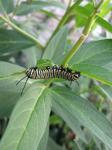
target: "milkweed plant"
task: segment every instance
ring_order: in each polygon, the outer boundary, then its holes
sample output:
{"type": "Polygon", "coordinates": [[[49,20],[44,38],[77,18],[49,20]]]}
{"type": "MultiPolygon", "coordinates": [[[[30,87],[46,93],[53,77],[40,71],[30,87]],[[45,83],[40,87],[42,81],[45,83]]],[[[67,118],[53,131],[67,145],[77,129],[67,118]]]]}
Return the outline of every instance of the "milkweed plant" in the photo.
{"type": "Polygon", "coordinates": [[[0,0],[0,140],[0,150],[84,150],[112,150],[112,67],[112,6],[112,0],[70,0],[66,1],[56,0],[0,0]],[[73,78],[73,74],[75,74],[75,78],[73,78]]]}

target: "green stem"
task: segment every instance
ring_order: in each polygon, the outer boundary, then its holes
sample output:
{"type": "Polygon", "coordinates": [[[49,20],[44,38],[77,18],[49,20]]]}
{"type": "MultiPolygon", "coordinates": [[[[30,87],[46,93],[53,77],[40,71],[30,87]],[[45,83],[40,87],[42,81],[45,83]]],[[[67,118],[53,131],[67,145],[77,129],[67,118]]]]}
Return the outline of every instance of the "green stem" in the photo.
{"type": "Polygon", "coordinates": [[[1,19],[7,23],[18,32],[25,36],[35,43],[36,43],[37,46],[41,49],[43,49],[43,47],[38,41],[35,37],[23,30],[17,26],[12,22],[8,19],[3,16],[0,16],[1,19]]]}
{"type": "Polygon", "coordinates": [[[70,60],[79,48],[85,40],[86,38],[86,36],[85,35],[81,35],[81,36],[76,43],[72,48],[68,54],[65,58],[62,64],[64,65],[62,66],[66,66],[66,65],[70,60]]]}
{"type": "Polygon", "coordinates": [[[65,58],[62,64],[64,65],[62,66],[66,66],[73,56],[84,42],[88,36],[96,20],[96,18],[97,12],[99,8],[103,2],[103,0],[101,0],[101,1],[94,10],[92,14],[88,19],[84,29],[83,30],[82,34],[76,43],[72,48],[68,54],[65,58]]]}
{"type": "Polygon", "coordinates": [[[58,25],[49,39],[45,46],[45,49],[47,47],[51,40],[54,36],[65,23],[69,16],[69,12],[71,12],[71,8],[75,7],[76,6],[81,3],[82,0],[77,0],[75,4],[72,4],[74,5],[70,7],[71,1],[69,3],[65,13],[61,19],[58,25]]]}
{"type": "Polygon", "coordinates": [[[63,25],[65,20],[66,20],[67,16],[67,12],[68,14],[67,10],[64,15],[60,21],[58,25],[54,31],[51,36],[47,42],[45,46],[45,50],[46,48],[49,44],[51,40],[54,36],[59,30],[62,25],[63,25]]]}
{"type": "Polygon", "coordinates": [[[13,18],[16,14],[18,6],[19,6],[20,0],[17,0],[14,11],[13,12],[11,18],[13,18]]]}

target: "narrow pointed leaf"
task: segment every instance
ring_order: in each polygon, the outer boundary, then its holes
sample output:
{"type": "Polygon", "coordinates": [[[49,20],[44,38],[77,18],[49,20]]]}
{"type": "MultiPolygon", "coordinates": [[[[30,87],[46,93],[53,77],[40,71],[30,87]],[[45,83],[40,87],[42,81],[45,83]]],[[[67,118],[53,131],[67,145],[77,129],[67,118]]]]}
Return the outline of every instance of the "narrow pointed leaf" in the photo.
{"type": "Polygon", "coordinates": [[[97,20],[96,20],[98,24],[111,33],[112,33],[112,27],[111,23],[108,22],[103,18],[99,16],[98,16],[97,20]]]}
{"type": "Polygon", "coordinates": [[[30,47],[35,45],[35,43],[30,40],[26,37],[12,30],[0,29],[0,54],[4,53],[13,52],[19,51],[30,47]]]}
{"type": "Polygon", "coordinates": [[[9,149],[18,150],[25,150],[25,149],[29,150],[34,149],[32,150],[37,150],[37,148],[39,144],[46,129],[46,128],[48,121],[50,111],[51,103],[49,97],[48,99],[48,94],[47,90],[45,86],[40,84],[34,84],[33,86],[29,88],[27,92],[21,97],[19,101],[15,107],[10,120],[9,124],[3,137],[0,145],[0,149],[9,150],[9,149]]]}
{"type": "Polygon", "coordinates": [[[46,7],[53,7],[54,6],[55,7],[64,8],[64,5],[61,3],[57,2],[53,0],[54,1],[48,1],[50,2],[44,1],[33,1],[30,3],[24,3],[26,2],[21,3],[21,5],[17,8],[16,15],[25,15],[29,13],[35,12],[36,10],[36,12],[41,10],[45,8],[46,7]]]}
{"type": "Polygon", "coordinates": [[[0,12],[4,12],[1,10],[5,9],[3,10],[6,11],[8,13],[12,12],[14,8],[14,1],[12,0],[0,0],[0,12]]]}
{"type": "MultiPolygon", "coordinates": [[[[18,81],[23,77],[21,76],[19,77],[18,75],[18,79],[16,76],[11,76],[9,77],[1,78],[0,81],[0,118],[7,117],[9,117],[16,103],[17,103],[21,96],[21,92],[25,83],[26,80],[20,81],[22,82],[18,85],[16,85],[18,81]]],[[[30,82],[31,83],[27,82],[27,86],[25,88],[25,92],[26,90],[30,85],[32,83],[30,82]]]]}
{"type": "Polygon", "coordinates": [[[60,146],[56,144],[52,138],[49,138],[47,148],[47,150],[66,150],[60,146]]]}
{"type": "Polygon", "coordinates": [[[108,98],[108,100],[112,101],[112,87],[105,85],[101,85],[100,88],[102,91],[103,93],[104,91],[104,93],[108,98]]]}
{"type": "MultiPolygon", "coordinates": [[[[87,143],[86,139],[82,130],[81,129],[81,125],[82,125],[77,118],[75,118],[70,112],[65,109],[63,109],[60,105],[60,104],[55,101],[52,102],[53,111],[61,117],[74,132],[76,135],[77,136],[83,141],[86,143],[87,143]]],[[[55,96],[53,95],[52,95],[53,97],[55,96]]]]}
{"type": "Polygon", "coordinates": [[[44,133],[38,146],[37,150],[46,150],[47,145],[48,141],[49,133],[49,122],[44,133]]]}
{"type": "MultiPolygon", "coordinates": [[[[97,110],[89,101],[82,98],[76,95],[68,89],[60,88],[54,88],[51,92],[54,97],[53,100],[59,105],[73,116],[79,120],[82,124],[82,125],[86,127],[96,136],[104,143],[109,147],[111,148],[112,146],[112,125],[106,118],[103,114],[97,111],[97,110]]],[[[75,119],[74,120],[75,122],[75,119]]],[[[74,122],[73,123],[74,125],[74,122]]]]}
{"type": "Polygon", "coordinates": [[[0,80],[0,118],[7,117],[9,117],[12,111],[12,110],[19,99],[21,95],[20,94],[21,89],[23,85],[22,86],[18,86],[17,88],[16,83],[16,79],[15,81],[14,77],[10,77],[12,78],[4,79],[0,80]]]}
{"type": "MultiPolygon", "coordinates": [[[[88,18],[93,11],[94,8],[93,5],[89,4],[91,3],[87,4],[84,8],[83,6],[75,5],[75,8],[73,5],[70,10],[70,13],[73,17],[73,13],[74,14],[76,21],[76,25],[79,27],[84,26],[86,23],[87,18],[88,18]]],[[[105,29],[110,32],[112,32],[112,25],[102,17],[106,16],[112,9],[111,3],[109,6],[109,1],[105,9],[104,7],[104,11],[102,8],[101,10],[102,10],[97,16],[96,23],[98,24],[105,29]]]]}
{"type": "Polygon", "coordinates": [[[45,59],[49,59],[53,60],[54,63],[56,63],[60,64],[62,62],[61,58],[62,60],[62,56],[63,58],[66,52],[66,41],[68,30],[66,27],[63,27],[52,39],[49,44],[45,50],[44,55],[43,53],[43,58],[45,59]]]}
{"type": "Polygon", "coordinates": [[[112,71],[109,70],[103,67],[97,66],[98,65],[86,64],[75,64],[77,65],[73,65],[72,68],[74,70],[80,71],[82,75],[85,75],[91,78],[93,78],[97,80],[102,82],[103,83],[110,85],[112,85],[112,71]]]}
{"type": "Polygon", "coordinates": [[[14,74],[16,74],[24,71],[25,69],[24,68],[17,65],[6,62],[2,61],[0,61],[0,78],[2,78],[10,76],[14,74]]]}
{"type": "Polygon", "coordinates": [[[103,66],[108,63],[112,61],[112,39],[105,39],[103,40],[93,41],[82,45],[75,55],[73,57],[70,62],[70,64],[79,64],[81,63],[92,64],[100,66],[103,66]]]}

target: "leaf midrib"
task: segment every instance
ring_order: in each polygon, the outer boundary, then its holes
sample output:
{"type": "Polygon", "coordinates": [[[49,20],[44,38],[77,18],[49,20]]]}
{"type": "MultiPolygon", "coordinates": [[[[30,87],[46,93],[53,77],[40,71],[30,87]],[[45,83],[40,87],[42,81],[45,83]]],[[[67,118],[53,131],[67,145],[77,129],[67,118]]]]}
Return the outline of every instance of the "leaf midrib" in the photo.
{"type": "Polygon", "coordinates": [[[36,106],[37,106],[37,103],[40,97],[41,97],[43,92],[44,92],[47,87],[46,87],[42,88],[42,89],[35,104],[33,109],[32,110],[32,111],[27,124],[25,129],[24,130],[22,135],[16,147],[16,149],[18,149],[21,142],[24,136],[26,130],[29,124],[31,119],[36,106]]]}

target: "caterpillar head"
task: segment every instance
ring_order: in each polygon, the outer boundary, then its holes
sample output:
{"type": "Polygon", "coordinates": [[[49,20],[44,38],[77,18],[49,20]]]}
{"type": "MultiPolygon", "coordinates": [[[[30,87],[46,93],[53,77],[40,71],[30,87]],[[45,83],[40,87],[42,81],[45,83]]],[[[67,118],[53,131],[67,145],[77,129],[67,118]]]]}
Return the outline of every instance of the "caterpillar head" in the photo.
{"type": "Polygon", "coordinates": [[[29,78],[31,78],[33,74],[37,68],[36,67],[32,67],[26,70],[26,76],[29,78]]]}
{"type": "Polygon", "coordinates": [[[30,68],[26,70],[26,76],[29,77],[30,77],[30,76],[32,73],[32,68],[30,68]]]}
{"type": "Polygon", "coordinates": [[[73,80],[77,80],[80,76],[80,72],[77,71],[73,73],[73,80]]]}

